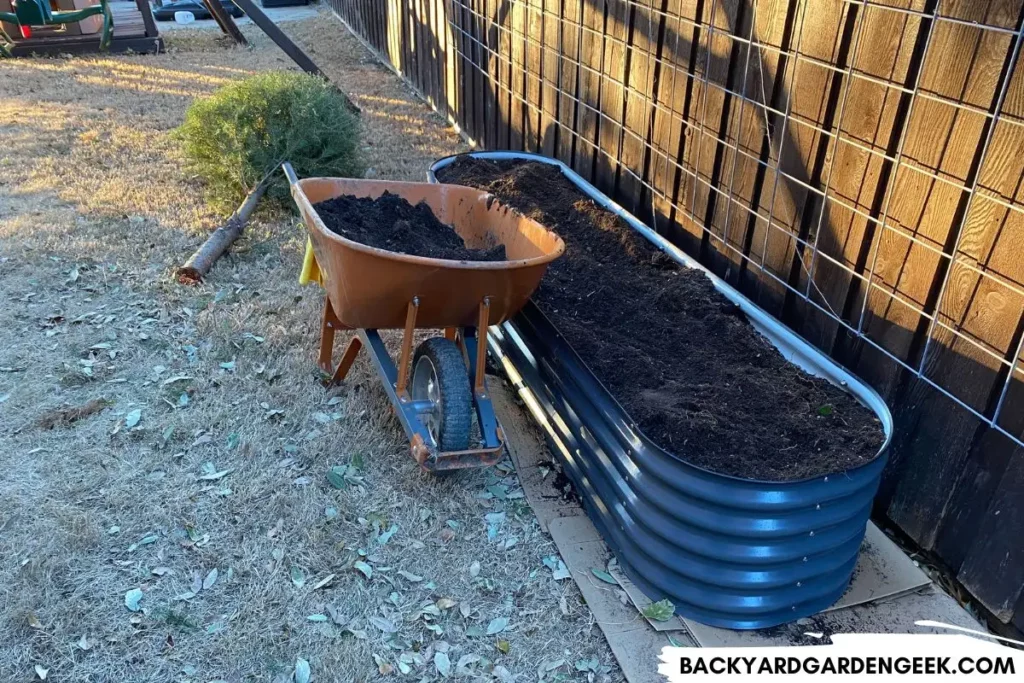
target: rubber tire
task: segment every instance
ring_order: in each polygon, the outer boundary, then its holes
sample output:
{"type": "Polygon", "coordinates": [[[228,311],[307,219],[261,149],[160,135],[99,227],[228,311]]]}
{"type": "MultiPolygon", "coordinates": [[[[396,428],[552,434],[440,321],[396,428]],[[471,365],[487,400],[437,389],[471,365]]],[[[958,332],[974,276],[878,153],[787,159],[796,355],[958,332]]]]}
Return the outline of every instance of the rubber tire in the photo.
{"type": "Polygon", "coordinates": [[[427,340],[419,345],[413,357],[412,368],[414,373],[420,358],[426,356],[434,366],[437,377],[442,413],[442,421],[438,428],[437,445],[439,451],[444,452],[468,450],[469,446],[470,434],[472,423],[473,403],[468,374],[461,350],[455,343],[443,337],[435,337],[427,340]]]}

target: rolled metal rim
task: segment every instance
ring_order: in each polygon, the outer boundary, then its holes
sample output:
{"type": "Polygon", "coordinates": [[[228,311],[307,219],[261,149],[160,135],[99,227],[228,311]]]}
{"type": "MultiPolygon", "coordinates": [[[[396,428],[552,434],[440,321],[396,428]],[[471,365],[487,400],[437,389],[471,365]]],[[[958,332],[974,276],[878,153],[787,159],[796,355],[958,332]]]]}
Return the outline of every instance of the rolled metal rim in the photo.
{"type": "Polygon", "coordinates": [[[435,447],[441,441],[438,431],[443,423],[444,414],[440,393],[440,384],[437,370],[430,358],[422,355],[414,366],[410,391],[413,400],[425,406],[417,411],[427,430],[433,439],[435,447]]]}

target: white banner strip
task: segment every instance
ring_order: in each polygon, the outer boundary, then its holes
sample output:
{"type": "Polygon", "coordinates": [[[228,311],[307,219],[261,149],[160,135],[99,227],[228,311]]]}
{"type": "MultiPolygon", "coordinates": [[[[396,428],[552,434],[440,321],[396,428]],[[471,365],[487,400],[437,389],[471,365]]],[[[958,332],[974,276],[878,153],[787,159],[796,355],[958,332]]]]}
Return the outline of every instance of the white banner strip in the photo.
{"type": "MultiPolygon", "coordinates": [[[[944,634],[832,634],[831,643],[817,646],[731,648],[693,648],[665,647],[661,652],[658,670],[671,683],[689,683],[698,678],[713,678],[724,683],[785,678],[794,683],[810,683],[822,676],[840,677],[851,683],[890,680],[911,681],[930,681],[950,679],[963,683],[1024,680],[1024,652],[966,635],[944,634]]],[[[948,627],[943,623],[929,623],[921,626],[948,627]]],[[[1006,640],[989,634],[977,633],[982,636],[1006,640]]]]}

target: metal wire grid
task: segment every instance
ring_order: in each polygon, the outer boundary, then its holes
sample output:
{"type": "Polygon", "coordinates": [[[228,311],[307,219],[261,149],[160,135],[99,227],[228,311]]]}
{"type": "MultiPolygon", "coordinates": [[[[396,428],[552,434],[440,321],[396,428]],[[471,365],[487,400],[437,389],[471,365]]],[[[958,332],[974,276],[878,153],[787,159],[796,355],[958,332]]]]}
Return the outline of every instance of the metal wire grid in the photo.
{"type": "MultiPolygon", "coordinates": [[[[743,93],[737,93],[720,84],[701,78],[678,65],[650,56],[652,63],[660,63],[674,72],[681,71],[685,77],[695,79],[704,84],[728,94],[745,103],[754,105],[769,113],[784,116],[784,121],[802,126],[833,140],[834,145],[841,143],[857,149],[873,157],[894,162],[898,168],[907,169],[924,176],[930,180],[975,195],[976,187],[969,188],[929,169],[917,165],[900,154],[894,157],[886,154],[884,150],[867,146],[839,132],[829,131],[797,116],[792,116],[790,109],[783,112],[749,98],[743,93]]],[[[609,82],[629,94],[645,99],[645,106],[652,106],[655,111],[666,113],[685,129],[698,128],[702,138],[710,135],[703,124],[703,117],[695,123],[684,118],[682,114],[671,109],[656,101],[651,103],[649,94],[616,80],[610,75],[578,61],[566,60],[570,64],[609,82]]],[[[935,254],[939,258],[950,258],[940,247],[930,242],[900,231],[900,226],[886,223],[883,217],[875,218],[861,208],[850,204],[834,194],[827,197],[835,205],[896,234],[901,238],[935,254]]],[[[478,38],[458,26],[453,26],[454,30],[478,46],[496,59],[525,70],[527,78],[536,80],[542,88],[545,82],[542,75],[529,71],[526,65],[501,54],[480,42],[478,38]]],[[[1018,296],[1024,297],[1024,287],[1016,283],[968,262],[963,262],[959,264],[981,275],[995,279],[1004,287],[1018,296]]],[[[990,193],[981,193],[982,198],[998,205],[1010,212],[1024,215],[1024,207],[990,193]]],[[[778,173],[792,183],[809,192],[825,197],[829,188],[822,190],[779,168],[778,173]]],[[[732,151],[774,171],[776,168],[726,140],[716,136],[711,137],[732,151]]],[[[594,113],[613,126],[622,127],[621,123],[589,104],[567,94],[559,88],[560,96],[568,98],[594,113]]],[[[555,48],[543,45],[526,34],[491,23],[500,32],[505,31],[522,37],[526,44],[530,44],[546,52],[554,52],[555,48]]],[[[672,165],[691,177],[694,172],[682,166],[662,150],[658,150],[662,161],[672,165]]],[[[918,306],[917,302],[903,300],[899,292],[885,292],[888,296],[898,299],[898,303],[913,308],[918,306]]],[[[737,40],[743,39],[702,24],[711,33],[737,40]]],[[[456,0],[456,6],[466,9],[469,14],[479,19],[487,18],[456,0]]],[[[650,147],[642,137],[627,128],[624,133],[644,145],[650,147]]],[[[805,60],[804,56],[794,50],[785,53],[790,56],[797,57],[799,61],[809,61],[817,66],[817,60],[805,60]]],[[[527,107],[540,111],[537,107],[522,98],[519,93],[512,93],[513,98],[518,99],[527,107]]],[[[999,117],[998,121],[1012,125],[1024,125],[1024,121],[1019,122],[1007,117],[999,117]]],[[[913,92],[897,84],[891,84],[894,91],[913,92]]],[[[577,133],[558,121],[559,127],[578,137],[577,133]]],[[[943,98],[928,98],[937,99],[952,107],[957,103],[943,98]]],[[[495,87],[510,92],[506,85],[494,83],[495,87]]],[[[977,113],[973,107],[958,107],[965,111],[977,113]]],[[[855,278],[867,280],[866,276],[856,273],[851,273],[855,278]]],[[[470,57],[468,61],[475,69],[482,70],[470,57]]],[[[861,74],[850,69],[842,73],[851,73],[856,77],[861,74]]],[[[853,79],[847,79],[847,96],[853,79]]],[[[839,266],[843,264],[823,254],[839,266]]],[[[862,329],[863,319],[858,322],[858,330],[862,329]]],[[[617,41],[613,36],[607,36],[608,41],[617,41]]],[[[588,145],[595,146],[590,140],[584,140],[588,145]]],[[[588,28],[582,27],[600,35],[605,35],[588,28]]],[[[720,193],[719,189],[712,186],[711,190],[720,193]]],[[[868,78],[873,82],[879,82],[877,78],[868,78]]],[[[829,66],[831,70],[840,71],[833,66],[829,66]]],[[[702,178],[697,180],[702,183],[707,184],[702,178]]],[[[609,156],[606,151],[601,150],[602,154],[609,156]]],[[[992,116],[985,110],[985,116],[992,116]]],[[[837,126],[837,131],[841,131],[841,126],[837,126]]],[[[491,81],[492,76],[485,74],[491,81]]],[[[815,257],[819,254],[815,248],[815,257]]],[[[752,43],[755,48],[759,43],[752,43]]],[[[729,201],[736,201],[730,196],[729,201]]]]}
{"type": "MultiPolygon", "coordinates": [[[[959,190],[972,191],[952,180],[925,168],[916,166],[901,159],[899,155],[892,157],[887,155],[884,151],[866,146],[852,139],[824,129],[810,122],[790,116],[787,110],[786,115],[789,121],[806,127],[820,134],[830,138],[838,138],[839,142],[855,147],[874,157],[898,162],[903,161],[903,168],[908,168],[924,175],[934,181],[954,187],[959,190]]],[[[643,98],[649,102],[649,95],[628,85],[620,83],[608,74],[600,72],[587,65],[569,60],[571,64],[578,65],[583,69],[609,81],[628,92],[643,98]]],[[[685,128],[698,126],[702,135],[707,134],[701,121],[695,124],[684,119],[681,114],[672,110],[667,110],[662,103],[654,102],[653,106],[656,111],[667,112],[685,128]]],[[[767,112],[775,114],[784,114],[780,111],[752,100],[744,95],[728,89],[714,82],[710,82],[711,86],[731,95],[747,103],[753,103],[767,112]]],[[[834,198],[837,205],[859,215],[870,222],[880,224],[884,222],[881,218],[874,218],[860,208],[846,203],[838,198],[834,198]]],[[[1011,203],[1004,199],[990,195],[983,195],[986,200],[990,200],[1012,212],[1024,214],[1024,207],[1011,203]]],[[[946,256],[941,249],[929,242],[918,239],[910,235],[905,235],[906,239],[940,256],[946,256]]],[[[456,26],[457,31],[481,47],[499,60],[505,60],[508,64],[509,58],[499,54],[485,46],[475,37],[456,26]]],[[[810,192],[823,196],[826,192],[808,184],[796,177],[782,171],[783,176],[810,192]]],[[[589,105],[567,95],[563,91],[562,96],[568,97],[594,112],[616,127],[622,126],[621,124],[589,105]]],[[[762,165],[768,164],[755,158],[750,153],[731,144],[726,140],[720,140],[726,147],[762,165]]],[[[1024,288],[1008,280],[1002,283],[1016,293],[1024,296],[1024,288]]],[[[548,46],[543,46],[528,36],[524,36],[525,41],[547,51],[554,50],[548,46]]],[[[527,77],[535,79],[543,84],[543,77],[527,71],[527,77]]],[[[633,131],[627,130],[627,134],[641,141],[641,138],[633,131]]],[[[894,83],[892,89],[909,91],[894,83]]],[[[669,159],[668,162],[682,168],[677,162],[669,159]]],[[[469,9],[471,14],[478,17],[483,16],[469,9]]],[[[656,62],[662,61],[652,56],[651,61],[656,62]]],[[[674,65],[669,64],[673,71],[677,70],[674,65]]],[[[517,66],[525,66],[517,62],[513,63],[517,66]]],[[[1001,121],[1013,121],[1001,117],[1001,121]]],[[[886,225],[885,228],[892,229],[892,225],[886,225]]],[[[499,26],[499,30],[510,30],[499,26]]],[[[686,77],[697,78],[686,73],[686,77]]],[[[712,32],[721,34],[720,29],[712,32]]],[[[524,102],[528,106],[533,106],[528,102],[524,102]]],[[[708,83],[704,79],[700,83],[708,83]]],[[[849,86],[845,93],[849,94],[849,86]]],[[[969,266],[980,272],[978,268],[969,266]]],[[[852,81],[847,80],[848,86],[852,81]]],[[[790,56],[795,53],[789,51],[790,56]]],[[[945,104],[952,104],[947,100],[945,104]]],[[[506,91],[508,87],[502,86],[506,91]]],[[[479,68],[475,63],[474,67],[479,68]]]]}
{"type": "MultiPolygon", "coordinates": [[[[905,93],[911,96],[906,122],[912,121],[914,106],[919,101],[937,102],[969,115],[996,119],[989,127],[983,143],[981,162],[982,169],[998,123],[1024,128],[1024,121],[1004,114],[1003,107],[1013,74],[1013,69],[1009,70],[998,87],[998,98],[994,113],[972,104],[957,101],[921,90],[921,68],[912,88],[859,71],[855,67],[861,38],[866,21],[863,13],[858,18],[847,67],[842,68],[801,52],[806,5],[802,3],[793,47],[788,50],[758,40],[754,34],[757,11],[757,0],[753,4],[753,15],[749,21],[750,30],[745,38],[707,22],[665,12],[633,0],[623,0],[625,5],[647,14],[649,18],[660,17],[660,21],[675,22],[677,48],[672,54],[678,54],[678,41],[684,27],[699,28],[703,37],[701,43],[706,57],[703,72],[689,73],[689,63],[677,63],[648,51],[640,51],[648,69],[659,63],[663,80],[669,73],[673,82],[668,92],[674,92],[679,74],[685,79],[691,79],[702,86],[701,117],[695,121],[687,119],[670,105],[651,99],[651,94],[630,85],[628,75],[619,81],[603,69],[596,69],[584,62],[581,56],[574,60],[569,58],[562,48],[562,37],[565,31],[564,17],[528,0],[504,0],[505,4],[526,13],[525,25],[529,25],[531,15],[539,15],[542,21],[552,19],[558,22],[558,46],[542,43],[529,34],[517,29],[514,24],[504,26],[474,9],[469,0],[451,0],[452,13],[449,17],[450,29],[498,64],[510,69],[519,77],[535,81],[540,93],[550,89],[556,90],[558,98],[573,102],[579,111],[585,110],[598,117],[604,125],[609,125],[618,130],[620,151],[627,136],[648,150],[655,164],[648,175],[656,178],[656,168],[671,169],[691,180],[695,190],[699,185],[708,191],[707,201],[711,201],[711,192],[726,202],[727,212],[722,235],[715,234],[696,214],[696,192],[691,192],[691,207],[682,206],[594,141],[589,140],[550,111],[546,111],[526,98],[530,88],[524,85],[521,93],[494,78],[495,74],[477,64],[472,54],[467,54],[461,49],[462,39],[450,40],[448,44],[456,50],[456,63],[465,64],[479,72],[496,92],[502,92],[541,120],[546,119],[567,135],[591,148],[594,154],[606,157],[613,167],[628,175],[651,195],[652,209],[656,198],[701,228],[711,241],[735,255],[836,322],[852,336],[864,341],[990,426],[1024,447],[1024,439],[1000,425],[999,421],[1013,377],[1024,373],[1019,363],[1024,338],[1017,340],[1012,362],[1005,358],[1002,352],[954,325],[943,321],[943,306],[954,265],[975,272],[979,278],[995,283],[1019,298],[1018,314],[1024,313],[1024,287],[966,259],[958,259],[963,230],[975,202],[979,200],[991,202],[1010,212],[1024,215],[1024,207],[985,188],[979,188],[980,172],[976,174],[973,182],[968,186],[918,164],[903,154],[909,125],[903,127],[896,154],[890,157],[885,150],[861,142],[843,133],[843,118],[853,82],[861,80],[897,93],[905,93]],[[881,216],[875,218],[859,207],[848,203],[830,190],[835,163],[830,165],[822,190],[783,170],[784,146],[776,140],[769,140],[771,152],[767,161],[763,161],[742,147],[745,114],[740,115],[740,131],[734,135],[735,143],[729,141],[730,124],[719,138],[718,126],[704,126],[709,89],[715,89],[761,112],[765,118],[762,134],[769,135],[768,116],[781,117],[780,131],[788,131],[791,124],[804,127],[831,140],[833,160],[840,144],[847,145],[873,157],[893,164],[890,186],[881,216]],[[896,180],[901,169],[920,174],[932,181],[946,185],[968,194],[968,205],[959,226],[955,246],[951,254],[947,254],[941,247],[906,232],[898,225],[888,221],[896,180]],[[625,98],[632,96],[642,99],[647,121],[653,122],[656,112],[668,117],[672,124],[680,127],[679,133],[697,135],[697,160],[692,168],[676,160],[674,154],[647,140],[622,122],[613,119],[599,108],[563,90],[560,83],[564,65],[590,74],[620,90],[625,98]],[[986,354],[1007,371],[996,406],[991,415],[985,414],[927,375],[926,371],[937,329],[942,329],[986,354]],[[919,303],[904,297],[895,287],[891,290],[876,279],[880,243],[887,232],[949,261],[933,313],[927,313],[919,303]],[[864,325],[872,292],[878,292],[928,321],[928,329],[922,359],[915,365],[894,354],[866,333],[864,325]],[[876,225],[877,229],[869,255],[871,264],[866,273],[859,273],[844,262],[819,249],[818,239],[822,231],[825,205],[829,203],[876,225]],[[845,79],[836,123],[833,130],[828,130],[792,112],[794,96],[799,83],[800,65],[806,65],[841,74],[845,79]],[[856,322],[844,320],[830,305],[826,296],[819,291],[819,297],[812,296],[811,288],[818,289],[814,275],[819,259],[824,259],[845,272],[849,277],[860,281],[865,288],[856,322]],[[776,221],[774,211],[779,181],[782,177],[791,185],[818,196],[821,202],[816,230],[804,240],[776,221]],[[756,208],[732,194],[737,163],[740,156],[773,172],[774,176],[767,218],[756,208]],[[739,42],[745,50],[743,88],[741,93],[732,90],[708,77],[712,56],[711,42],[716,36],[739,42]],[[772,231],[784,236],[794,248],[798,246],[811,255],[809,264],[800,256],[807,282],[802,290],[794,287],[764,264],[772,231]],[[764,239],[759,260],[733,246],[729,239],[729,226],[734,208],[765,224],[764,239]],[[699,155],[705,139],[732,151],[733,157],[728,189],[716,187],[700,173],[699,155]],[[790,84],[785,110],[778,110],[769,105],[763,90],[765,75],[761,53],[770,53],[787,58],[786,72],[777,76],[790,84]],[[463,28],[459,15],[460,11],[463,17],[471,17],[483,26],[485,35],[494,30],[499,37],[495,44],[501,45],[501,33],[506,32],[510,46],[514,40],[525,47],[520,51],[521,61],[515,54],[505,55],[463,28]],[[545,80],[544,74],[532,71],[525,60],[527,53],[526,45],[540,50],[547,60],[549,55],[556,59],[557,82],[545,80]],[[760,100],[747,94],[748,77],[754,53],[762,89],[760,100]]],[[[915,10],[890,6],[864,0],[846,0],[846,4],[930,21],[924,54],[926,60],[937,27],[941,22],[1006,36],[1013,54],[1012,63],[1016,63],[1022,46],[1022,31],[1002,26],[975,22],[960,18],[942,15],[938,9],[934,15],[915,10]]],[[[622,39],[585,25],[581,16],[577,22],[571,22],[571,30],[590,33],[604,45],[617,44],[636,53],[639,47],[622,39]]],[[[710,16],[714,16],[718,0],[712,0],[710,16]]]]}
{"type": "MultiPolygon", "coordinates": [[[[748,46],[761,52],[794,58],[800,63],[843,75],[849,83],[860,81],[873,84],[892,92],[910,94],[916,99],[931,101],[985,118],[993,118],[993,114],[979,106],[889,81],[849,67],[843,68],[803,53],[796,48],[786,51],[774,45],[735,35],[719,28],[678,15],[669,14],[631,0],[619,0],[626,6],[637,7],[652,15],[677,20],[677,37],[683,25],[709,32],[709,40],[717,35],[748,46]]],[[[939,24],[944,23],[1013,36],[1018,35],[1012,30],[997,26],[977,23],[940,15],[928,15],[912,10],[891,7],[874,3],[845,0],[847,4],[888,11],[915,17],[927,17],[939,24]]],[[[897,161],[882,150],[868,146],[851,137],[842,135],[841,130],[830,131],[800,118],[792,118],[790,122],[807,128],[818,134],[854,147],[880,159],[897,161]]],[[[453,5],[466,11],[469,15],[511,35],[519,35],[526,43],[546,52],[553,52],[561,59],[566,59],[560,49],[538,42],[527,34],[499,25],[461,0],[453,0],[453,5]]],[[[783,115],[780,111],[761,101],[751,100],[747,96],[708,79],[700,79],[705,83],[738,100],[754,104],[769,113],[783,115]]],[[[910,160],[903,160],[903,167],[924,175],[934,181],[960,189],[964,186],[910,160]]],[[[566,60],[572,65],[606,79],[615,85],[644,98],[649,98],[648,94],[614,79],[610,75],[578,61],[566,60]]],[[[605,43],[636,50],[636,46],[622,39],[582,24],[573,24],[574,28],[596,36],[605,43]]],[[[526,7],[527,14],[535,13],[562,22],[564,17],[522,0],[505,0],[509,5],[526,7]]],[[[477,38],[453,22],[452,28],[499,59],[509,59],[479,42],[477,38]]],[[[650,62],[672,70],[683,70],[689,78],[686,66],[677,64],[647,53],[650,62]]],[[[1024,207],[992,194],[988,199],[1011,211],[1024,214],[1024,207]]],[[[1024,120],[1000,115],[999,121],[1008,126],[1024,129],[1024,120]]],[[[655,109],[662,110],[664,106],[655,101],[655,109]]],[[[515,62],[516,66],[527,68],[525,64],[515,62]]],[[[689,121],[681,120],[683,125],[692,125],[689,121]]],[[[682,118],[679,113],[673,111],[672,115],[682,118]]],[[[528,76],[538,76],[527,71],[528,76]]]]}

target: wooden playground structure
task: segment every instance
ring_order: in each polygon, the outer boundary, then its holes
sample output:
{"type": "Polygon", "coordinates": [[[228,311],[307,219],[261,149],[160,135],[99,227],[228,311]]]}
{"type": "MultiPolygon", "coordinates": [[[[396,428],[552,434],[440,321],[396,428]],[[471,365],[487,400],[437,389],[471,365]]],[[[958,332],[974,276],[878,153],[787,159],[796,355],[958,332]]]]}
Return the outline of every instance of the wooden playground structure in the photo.
{"type": "Polygon", "coordinates": [[[148,0],[0,0],[0,58],[7,57],[74,55],[100,52],[119,53],[157,53],[164,49],[148,0]]]}

